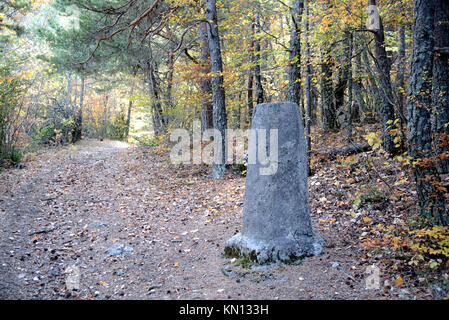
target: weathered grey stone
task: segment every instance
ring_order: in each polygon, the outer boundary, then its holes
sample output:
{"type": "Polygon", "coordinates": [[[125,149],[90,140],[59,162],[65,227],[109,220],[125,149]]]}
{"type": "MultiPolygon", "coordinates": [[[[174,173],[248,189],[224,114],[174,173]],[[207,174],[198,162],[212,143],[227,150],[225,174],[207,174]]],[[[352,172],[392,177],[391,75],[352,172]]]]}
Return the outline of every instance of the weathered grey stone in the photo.
{"type": "MultiPolygon", "coordinates": [[[[278,148],[277,171],[271,175],[263,175],[260,169],[268,167],[261,164],[258,156],[257,161],[249,161],[246,182],[242,231],[228,240],[225,253],[236,256],[244,256],[257,263],[264,264],[279,261],[292,261],[307,256],[321,254],[324,242],[321,237],[313,232],[310,217],[308,201],[307,170],[306,145],[303,126],[298,106],[293,102],[259,104],[256,108],[252,120],[252,130],[266,129],[268,135],[271,129],[278,129],[278,148]]],[[[258,133],[257,145],[255,141],[256,135],[251,134],[249,145],[257,148],[261,141],[258,133]]],[[[270,139],[266,137],[266,153],[269,154],[270,139]]]]}
{"type": "Polygon", "coordinates": [[[106,254],[110,255],[121,256],[133,252],[133,248],[120,243],[115,243],[114,245],[108,248],[105,252],[106,254]]]}

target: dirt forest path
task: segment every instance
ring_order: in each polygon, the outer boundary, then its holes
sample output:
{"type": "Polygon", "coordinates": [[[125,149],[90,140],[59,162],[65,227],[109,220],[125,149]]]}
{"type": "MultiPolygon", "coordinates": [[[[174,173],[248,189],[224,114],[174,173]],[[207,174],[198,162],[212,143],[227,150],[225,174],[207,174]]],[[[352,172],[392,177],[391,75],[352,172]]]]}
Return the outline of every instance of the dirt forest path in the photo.
{"type": "Polygon", "coordinates": [[[250,269],[222,256],[225,241],[240,230],[245,179],[231,172],[223,179],[215,181],[209,178],[207,168],[180,168],[168,165],[165,157],[151,150],[139,149],[120,142],[87,141],[65,150],[44,154],[25,164],[25,168],[4,171],[0,176],[0,299],[386,299],[384,292],[365,289],[365,267],[361,266],[354,252],[357,245],[345,237],[345,231],[329,230],[318,223],[317,209],[312,208],[313,227],[326,241],[325,252],[320,256],[308,258],[298,265],[280,265],[269,268],[250,269]],[[79,290],[67,290],[66,280],[71,274],[68,267],[79,268],[79,290]]]}

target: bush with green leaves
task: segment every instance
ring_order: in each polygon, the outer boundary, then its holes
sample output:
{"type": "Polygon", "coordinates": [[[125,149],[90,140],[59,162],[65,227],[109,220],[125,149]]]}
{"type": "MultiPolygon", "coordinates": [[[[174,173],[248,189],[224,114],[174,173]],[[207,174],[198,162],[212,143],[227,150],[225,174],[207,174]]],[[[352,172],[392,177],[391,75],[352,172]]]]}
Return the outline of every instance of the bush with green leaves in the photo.
{"type": "Polygon", "coordinates": [[[107,133],[108,138],[121,140],[125,139],[126,135],[127,121],[126,114],[123,112],[119,112],[115,117],[109,124],[106,130],[106,135],[107,133]]]}
{"type": "Polygon", "coordinates": [[[18,146],[18,143],[22,129],[22,124],[20,121],[20,116],[22,112],[22,103],[21,98],[27,87],[27,82],[21,78],[19,73],[17,72],[18,62],[13,58],[0,55],[0,167],[3,167],[17,164],[21,158],[21,151],[18,146]]]}
{"type": "Polygon", "coordinates": [[[48,106],[47,107],[36,138],[41,144],[50,144],[63,145],[72,142],[76,124],[75,123],[73,112],[70,108],[63,105],[55,101],[54,105],[48,106]]]}

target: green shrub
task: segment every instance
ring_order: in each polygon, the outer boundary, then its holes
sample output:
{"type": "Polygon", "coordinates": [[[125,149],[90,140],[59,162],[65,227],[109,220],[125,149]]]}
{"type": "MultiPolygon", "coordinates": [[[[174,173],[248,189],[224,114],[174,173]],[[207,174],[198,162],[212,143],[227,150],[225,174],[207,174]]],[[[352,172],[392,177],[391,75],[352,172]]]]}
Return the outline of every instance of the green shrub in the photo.
{"type": "Polygon", "coordinates": [[[140,134],[142,135],[137,135],[133,136],[134,139],[137,144],[142,147],[157,147],[158,145],[158,141],[154,136],[153,134],[140,134]]]}
{"type": "Polygon", "coordinates": [[[22,159],[22,151],[18,148],[14,146],[13,146],[8,156],[8,159],[6,160],[10,161],[10,164],[14,166],[18,164],[19,164],[22,159]]]}
{"type": "Polygon", "coordinates": [[[371,188],[365,193],[360,196],[362,202],[369,203],[383,202],[384,201],[387,199],[386,195],[380,190],[376,187],[372,187],[374,188],[371,188]]]}
{"type": "Polygon", "coordinates": [[[44,144],[48,144],[52,139],[55,135],[54,128],[51,127],[53,126],[48,125],[44,125],[46,126],[41,127],[36,137],[38,141],[44,144]]]}
{"type": "Polygon", "coordinates": [[[381,203],[385,202],[388,198],[387,197],[379,188],[375,187],[370,187],[362,186],[361,188],[361,192],[357,192],[356,195],[357,198],[354,202],[355,205],[368,204],[381,203]]]}
{"type": "Polygon", "coordinates": [[[47,106],[46,110],[46,114],[41,123],[39,127],[38,133],[35,139],[41,144],[58,144],[63,145],[72,142],[72,136],[74,132],[76,126],[74,118],[72,114],[72,110],[63,106],[57,104],[54,106],[47,106]]]}
{"type": "Polygon", "coordinates": [[[21,151],[17,147],[20,138],[18,134],[15,133],[19,131],[21,122],[17,120],[20,114],[20,108],[22,95],[26,90],[28,83],[20,77],[18,76],[16,72],[20,65],[20,62],[4,56],[0,53],[0,166],[8,166],[15,165],[22,159],[21,151]]]}
{"type": "Polygon", "coordinates": [[[10,167],[19,164],[22,159],[22,152],[19,148],[15,146],[11,146],[8,150],[3,150],[3,152],[0,152],[0,167],[10,167]]]}
{"type": "Polygon", "coordinates": [[[127,121],[126,116],[124,112],[121,112],[117,114],[117,115],[113,120],[108,126],[106,131],[107,135],[110,139],[116,139],[121,140],[125,139],[126,135],[127,121]]]}

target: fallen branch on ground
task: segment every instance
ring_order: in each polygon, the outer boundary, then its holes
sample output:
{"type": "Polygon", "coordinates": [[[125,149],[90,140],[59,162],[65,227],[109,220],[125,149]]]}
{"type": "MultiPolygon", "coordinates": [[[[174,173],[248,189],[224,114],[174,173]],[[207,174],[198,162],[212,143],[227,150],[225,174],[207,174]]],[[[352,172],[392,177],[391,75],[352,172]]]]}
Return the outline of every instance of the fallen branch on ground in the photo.
{"type": "Polygon", "coordinates": [[[370,145],[368,143],[364,143],[362,144],[353,144],[349,146],[342,148],[332,149],[331,151],[327,152],[322,152],[312,151],[312,154],[316,154],[323,155],[327,157],[331,160],[335,160],[338,155],[342,156],[346,156],[365,152],[370,151],[372,150],[370,145]]]}
{"type": "Polygon", "coordinates": [[[50,229],[46,229],[30,233],[27,235],[30,236],[40,234],[48,233],[56,230],[58,228],[56,227],[50,229]]]}

